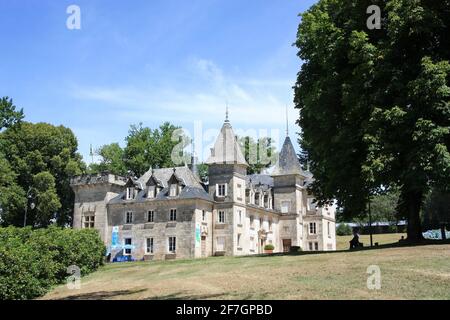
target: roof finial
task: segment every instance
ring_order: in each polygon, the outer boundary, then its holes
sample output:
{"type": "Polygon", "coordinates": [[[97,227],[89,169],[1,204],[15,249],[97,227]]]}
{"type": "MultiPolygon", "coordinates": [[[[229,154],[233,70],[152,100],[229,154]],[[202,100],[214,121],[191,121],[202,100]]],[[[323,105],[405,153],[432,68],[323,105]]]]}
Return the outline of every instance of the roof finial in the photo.
{"type": "Polygon", "coordinates": [[[288,108],[286,103],[286,135],[288,138],[289,134],[288,119],[288,108]]]}
{"type": "Polygon", "coordinates": [[[228,100],[226,103],[226,117],[225,122],[229,122],[229,115],[228,100]]]}

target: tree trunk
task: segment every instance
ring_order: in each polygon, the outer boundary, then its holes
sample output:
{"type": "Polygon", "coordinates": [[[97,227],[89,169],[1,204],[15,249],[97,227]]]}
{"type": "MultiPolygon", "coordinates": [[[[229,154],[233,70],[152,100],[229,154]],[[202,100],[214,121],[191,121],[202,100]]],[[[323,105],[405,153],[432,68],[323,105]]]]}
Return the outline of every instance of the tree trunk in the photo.
{"type": "Polygon", "coordinates": [[[405,211],[405,215],[407,218],[407,241],[412,242],[417,242],[423,240],[421,224],[420,213],[423,201],[423,191],[404,191],[403,194],[403,207],[405,211]]]}

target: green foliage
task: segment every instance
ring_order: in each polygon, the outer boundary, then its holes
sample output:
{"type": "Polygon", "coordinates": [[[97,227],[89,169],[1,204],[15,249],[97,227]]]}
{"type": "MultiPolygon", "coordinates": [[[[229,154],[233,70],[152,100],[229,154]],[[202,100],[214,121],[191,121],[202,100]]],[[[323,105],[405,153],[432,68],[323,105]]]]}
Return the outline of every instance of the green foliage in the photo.
{"type": "Polygon", "coordinates": [[[59,283],[63,283],[68,276],[67,269],[71,264],[79,267],[83,276],[97,269],[103,262],[105,248],[101,239],[96,231],[86,229],[82,230],[64,229],[53,227],[32,231],[31,227],[23,228],[8,227],[0,229],[0,269],[0,299],[31,299],[42,295],[53,286],[59,283]]]}
{"type": "MultiPolygon", "coordinates": [[[[394,222],[398,221],[397,207],[399,200],[399,191],[396,189],[392,189],[392,190],[384,192],[380,194],[372,196],[370,201],[372,221],[390,222],[394,222]]],[[[367,215],[365,216],[365,223],[369,223],[367,215]]]]}
{"type": "Polygon", "coordinates": [[[264,250],[274,250],[274,248],[275,248],[273,244],[267,244],[264,246],[264,250]]]}
{"type": "Polygon", "coordinates": [[[123,150],[116,142],[109,145],[102,146],[96,153],[102,157],[100,164],[94,164],[90,166],[90,171],[94,173],[104,171],[108,171],[115,174],[123,175],[131,171],[136,175],[140,176],[150,169],[150,167],[172,167],[184,164],[185,159],[190,161],[190,158],[182,151],[190,142],[183,133],[178,131],[180,128],[165,121],[159,128],[153,130],[147,127],[143,127],[141,122],[139,125],[131,125],[129,131],[128,136],[125,138],[126,146],[123,150]],[[172,156],[175,151],[179,150],[181,154],[180,163],[175,163],[172,156]]]}
{"type": "Polygon", "coordinates": [[[59,198],[57,194],[55,183],[55,179],[51,173],[47,171],[43,171],[33,176],[33,181],[32,181],[34,201],[36,205],[35,209],[30,212],[35,214],[32,216],[28,216],[27,219],[30,218],[33,220],[35,225],[47,225],[49,221],[53,218],[55,213],[61,208],[61,204],[59,198]]]}
{"type": "Polygon", "coordinates": [[[16,106],[14,105],[12,100],[7,97],[4,97],[0,99],[0,131],[3,129],[12,127],[21,121],[24,117],[22,109],[18,111],[16,110],[16,106]]]}
{"type": "Polygon", "coordinates": [[[9,163],[6,159],[0,151],[0,153],[0,220],[0,224],[13,220],[14,216],[14,213],[20,211],[25,205],[25,195],[22,189],[16,184],[17,175],[12,169],[9,163]]]}
{"type": "Polygon", "coordinates": [[[33,200],[37,205],[34,211],[30,209],[28,223],[34,226],[46,226],[55,215],[59,225],[69,224],[72,218],[74,195],[70,187],[70,177],[85,171],[85,166],[81,159],[81,155],[77,153],[77,142],[76,138],[71,130],[62,126],[55,126],[45,123],[34,124],[26,122],[22,122],[17,126],[7,129],[0,134],[0,159],[0,167],[9,169],[0,170],[0,175],[4,176],[9,175],[5,180],[1,179],[0,188],[6,183],[11,189],[5,199],[1,196],[2,205],[8,208],[3,224],[22,225],[26,200],[25,195],[29,187],[33,188],[33,200]]]}
{"type": "Polygon", "coordinates": [[[206,183],[208,180],[208,170],[209,166],[207,164],[203,163],[199,164],[198,163],[197,168],[198,174],[202,182],[206,183]]]}
{"type": "Polygon", "coordinates": [[[336,235],[340,236],[351,235],[352,235],[352,229],[349,225],[344,223],[340,223],[336,228],[336,235]]]}
{"type": "Polygon", "coordinates": [[[355,216],[365,211],[370,194],[376,194],[383,188],[399,186],[400,190],[398,205],[399,218],[408,218],[408,239],[415,240],[421,239],[420,212],[424,196],[432,186],[439,186],[444,189],[450,188],[450,62],[450,40],[445,22],[450,20],[449,1],[420,1],[398,0],[381,1],[357,0],[345,1],[321,0],[302,15],[296,44],[299,49],[298,56],[304,61],[295,86],[295,103],[300,112],[299,124],[302,128],[301,144],[307,155],[315,181],[312,186],[314,194],[323,203],[336,198],[347,216],[355,216]],[[374,4],[380,6],[383,17],[381,30],[368,30],[366,24],[368,6],[374,4]]]}
{"type": "Polygon", "coordinates": [[[427,196],[425,200],[423,216],[423,220],[424,224],[428,229],[439,228],[441,223],[450,223],[450,192],[443,192],[437,188],[433,188],[427,196]]]}
{"type": "Polygon", "coordinates": [[[249,166],[247,169],[248,174],[261,173],[262,169],[268,168],[274,165],[277,159],[278,154],[271,138],[265,137],[260,138],[256,142],[252,137],[246,136],[237,139],[240,146],[244,156],[249,166]]]}
{"type": "Polygon", "coordinates": [[[94,163],[90,165],[89,170],[94,173],[105,172],[107,171],[119,175],[126,175],[127,171],[124,161],[124,151],[118,143],[113,143],[101,146],[95,153],[102,158],[100,163],[94,163]]]}

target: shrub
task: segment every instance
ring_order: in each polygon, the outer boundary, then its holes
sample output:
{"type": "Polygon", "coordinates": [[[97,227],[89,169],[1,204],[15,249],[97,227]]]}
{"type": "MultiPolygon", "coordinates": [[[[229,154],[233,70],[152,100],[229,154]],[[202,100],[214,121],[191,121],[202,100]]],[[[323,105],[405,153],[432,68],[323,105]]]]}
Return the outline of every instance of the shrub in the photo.
{"type": "Polygon", "coordinates": [[[398,231],[397,226],[395,225],[389,225],[388,229],[388,233],[397,233],[398,231]]]}
{"type": "Polygon", "coordinates": [[[264,250],[274,250],[274,245],[272,244],[268,244],[264,246],[264,250]]]}
{"type": "Polygon", "coordinates": [[[352,235],[352,229],[348,224],[342,223],[338,225],[336,229],[336,234],[340,236],[351,235],[352,235]]]}
{"type": "Polygon", "coordinates": [[[0,228],[0,299],[29,299],[43,295],[52,286],[62,282],[68,277],[67,268],[72,265],[78,266],[83,276],[97,269],[103,262],[105,247],[97,231],[85,229],[83,230],[63,229],[53,226],[45,229],[31,230],[31,228],[0,228]]]}

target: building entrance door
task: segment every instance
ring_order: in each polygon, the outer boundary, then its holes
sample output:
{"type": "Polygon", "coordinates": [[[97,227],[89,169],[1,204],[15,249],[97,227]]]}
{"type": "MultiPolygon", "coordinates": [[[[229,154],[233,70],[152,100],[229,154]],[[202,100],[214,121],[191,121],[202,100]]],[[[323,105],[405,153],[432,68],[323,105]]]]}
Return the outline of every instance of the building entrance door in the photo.
{"type": "Polygon", "coordinates": [[[201,255],[202,257],[206,257],[206,236],[202,236],[201,239],[201,255]]]}
{"type": "Polygon", "coordinates": [[[283,252],[289,252],[291,247],[291,239],[283,239],[283,252]]]}

